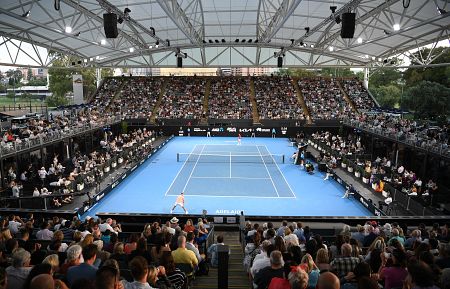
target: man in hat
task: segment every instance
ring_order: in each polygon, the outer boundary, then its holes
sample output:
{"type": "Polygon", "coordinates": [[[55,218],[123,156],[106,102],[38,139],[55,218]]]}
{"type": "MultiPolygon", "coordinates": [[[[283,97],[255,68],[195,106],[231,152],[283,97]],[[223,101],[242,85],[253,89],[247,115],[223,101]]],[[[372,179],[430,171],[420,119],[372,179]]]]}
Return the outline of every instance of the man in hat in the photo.
{"type": "Polygon", "coordinates": [[[178,206],[179,206],[184,210],[185,214],[188,214],[188,211],[185,209],[184,204],[185,199],[184,198],[184,192],[181,192],[181,193],[177,198],[174,205],[173,206],[170,212],[171,213],[172,213],[174,209],[178,206]]]}

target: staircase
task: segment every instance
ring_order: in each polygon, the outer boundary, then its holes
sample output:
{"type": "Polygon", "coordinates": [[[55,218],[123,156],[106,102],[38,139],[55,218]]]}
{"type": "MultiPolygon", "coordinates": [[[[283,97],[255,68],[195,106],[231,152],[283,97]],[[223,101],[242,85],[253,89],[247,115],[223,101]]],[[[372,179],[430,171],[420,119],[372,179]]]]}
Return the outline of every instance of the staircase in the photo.
{"type": "Polygon", "coordinates": [[[114,102],[115,99],[121,96],[121,93],[123,88],[127,83],[128,85],[129,79],[124,80],[122,83],[118,88],[116,92],[114,94],[112,98],[112,100],[109,104],[105,109],[107,111],[111,111],[111,106],[114,102]]]}
{"type": "Polygon", "coordinates": [[[203,100],[203,112],[204,118],[203,116],[200,122],[202,125],[206,125],[208,124],[207,122],[209,113],[208,102],[209,104],[209,99],[211,88],[211,79],[209,78],[208,77],[205,88],[205,92],[203,100]]]}
{"type": "Polygon", "coordinates": [[[165,91],[169,81],[169,78],[165,77],[162,79],[164,79],[163,83],[161,86],[161,90],[159,94],[158,99],[153,109],[150,121],[151,124],[155,124],[156,117],[158,112],[158,109],[161,104],[165,91]]]}
{"type": "Polygon", "coordinates": [[[312,121],[310,113],[308,109],[302,93],[300,88],[298,85],[297,79],[292,79],[292,83],[296,92],[298,101],[302,107],[305,116],[306,116],[308,125],[309,124],[312,124],[312,121]]]}
{"type": "Polygon", "coordinates": [[[257,108],[257,104],[255,94],[256,96],[254,82],[252,78],[250,80],[250,94],[249,96],[252,107],[252,112],[253,124],[255,125],[259,125],[260,123],[260,119],[259,114],[257,108]]]}
{"type": "Polygon", "coordinates": [[[340,81],[336,81],[337,84],[341,92],[344,97],[345,100],[352,109],[353,112],[358,113],[358,111],[354,103],[350,98],[343,88],[340,81]]]}
{"type": "MultiPolygon", "coordinates": [[[[239,239],[239,232],[221,231],[215,231],[215,239],[218,234],[222,234],[224,237],[224,243],[229,246],[231,252],[229,260],[229,265],[228,288],[233,289],[251,289],[251,282],[248,277],[243,267],[243,263],[244,255],[239,239]]],[[[218,288],[218,275],[217,268],[210,267],[210,270],[208,276],[204,276],[196,277],[192,284],[194,289],[209,289],[218,288]]]]}

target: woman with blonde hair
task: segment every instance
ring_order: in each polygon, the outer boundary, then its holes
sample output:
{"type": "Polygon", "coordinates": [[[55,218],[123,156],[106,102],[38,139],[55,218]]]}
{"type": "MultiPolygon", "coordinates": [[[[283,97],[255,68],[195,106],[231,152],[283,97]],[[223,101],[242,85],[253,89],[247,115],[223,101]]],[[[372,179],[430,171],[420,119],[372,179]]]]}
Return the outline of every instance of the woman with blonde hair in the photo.
{"type": "Polygon", "coordinates": [[[381,252],[385,252],[386,246],[385,242],[383,237],[377,237],[372,243],[369,248],[367,254],[364,259],[364,261],[369,262],[371,258],[372,252],[373,251],[376,249],[380,251],[381,252]]]}
{"type": "Polygon", "coordinates": [[[317,251],[315,263],[316,265],[322,273],[323,272],[330,271],[331,268],[329,260],[329,255],[328,250],[322,248],[317,251]]]}
{"type": "Polygon", "coordinates": [[[150,285],[152,288],[165,289],[169,289],[173,288],[171,283],[169,279],[168,279],[166,275],[165,268],[162,266],[157,267],[153,266],[149,266],[149,270],[148,274],[147,281],[150,285]]]}
{"type": "Polygon", "coordinates": [[[12,237],[11,232],[9,228],[3,228],[0,233],[0,242],[5,242],[11,239],[12,239],[12,237]]]}
{"type": "Polygon", "coordinates": [[[45,259],[41,262],[44,264],[46,263],[51,265],[52,269],[52,271],[51,273],[53,274],[59,271],[59,258],[57,254],[52,254],[45,257],[45,259]]]}
{"type": "Polygon", "coordinates": [[[302,261],[301,263],[306,265],[308,266],[303,266],[307,274],[308,272],[308,288],[315,288],[319,278],[320,270],[315,264],[311,255],[307,253],[303,256],[302,261]]]}

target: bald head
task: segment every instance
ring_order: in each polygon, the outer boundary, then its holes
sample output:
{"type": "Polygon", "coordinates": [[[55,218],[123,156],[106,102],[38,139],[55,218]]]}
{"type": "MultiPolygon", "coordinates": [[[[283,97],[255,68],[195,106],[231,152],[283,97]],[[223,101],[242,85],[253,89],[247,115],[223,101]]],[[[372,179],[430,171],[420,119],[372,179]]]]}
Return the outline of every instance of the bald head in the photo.
{"type": "Polygon", "coordinates": [[[325,272],[321,274],[320,275],[318,281],[318,289],[339,289],[340,287],[340,282],[337,276],[330,272],[325,272]]]}
{"type": "Polygon", "coordinates": [[[54,289],[54,281],[51,275],[47,274],[40,274],[33,278],[30,284],[30,288],[37,289],[54,289]]]}

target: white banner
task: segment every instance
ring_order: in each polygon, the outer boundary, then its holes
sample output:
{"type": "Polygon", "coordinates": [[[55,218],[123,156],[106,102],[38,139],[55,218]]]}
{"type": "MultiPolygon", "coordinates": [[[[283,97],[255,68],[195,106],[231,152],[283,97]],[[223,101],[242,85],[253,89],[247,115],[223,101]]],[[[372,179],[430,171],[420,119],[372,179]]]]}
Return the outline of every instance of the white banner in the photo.
{"type": "Polygon", "coordinates": [[[83,82],[82,75],[73,75],[73,104],[80,104],[84,103],[83,92],[83,82]]]}

